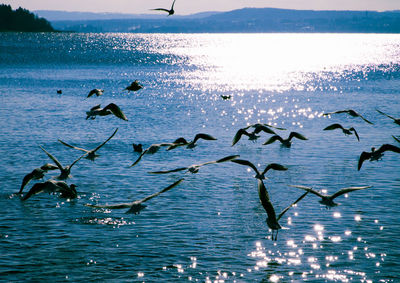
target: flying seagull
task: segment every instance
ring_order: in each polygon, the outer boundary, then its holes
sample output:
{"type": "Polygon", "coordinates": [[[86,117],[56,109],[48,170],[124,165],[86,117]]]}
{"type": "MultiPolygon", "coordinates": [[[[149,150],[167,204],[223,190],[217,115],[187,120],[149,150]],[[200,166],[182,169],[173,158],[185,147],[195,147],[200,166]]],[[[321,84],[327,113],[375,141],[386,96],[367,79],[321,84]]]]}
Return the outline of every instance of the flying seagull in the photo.
{"type": "Polygon", "coordinates": [[[111,103],[106,106],[107,107],[102,108],[100,107],[101,105],[99,104],[93,107],[88,111],[86,113],[87,115],[86,120],[90,118],[90,119],[94,120],[97,115],[100,116],[114,115],[119,118],[123,120],[128,121],[127,117],[125,115],[122,111],[116,104],[112,103],[111,103]]]}
{"type": "Polygon", "coordinates": [[[347,109],[349,110],[342,110],[334,112],[326,113],[322,114],[325,116],[335,114],[346,113],[353,117],[359,117],[365,121],[366,122],[370,124],[374,124],[373,123],[366,119],[361,115],[355,111],[351,109],[347,109]]]}
{"type": "Polygon", "coordinates": [[[52,164],[47,163],[42,166],[38,168],[36,168],[30,173],[24,176],[19,192],[16,194],[21,194],[24,188],[32,179],[36,180],[41,179],[43,178],[45,173],[46,173],[50,170],[54,170],[59,168],[57,166],[52,164]]]}
{"type": "Polygon", "coordinates": [[[43,192],[52,193],[61,193],[60,197],[72,199],[77,197],[76,185],[71,183],[70,187],[66,182],[62,181],[58,181],[52,180],[51,179],[44,182],[34,184],[27,194],[23,196],[22,200],[26,200],[32,196],[43,192]]]}
{"type": "Polygon", "coordinates": [[[60,174],[57,178],[61,180],[65,180],[65,179],[69,178],[71,169],[80,159],[87,155],[87,153],[83,154],[72,163],[70,165],[63,167],[59,161],[51,154],[45,150],[42,146],[39,147],[47,154],[49,158],[53,160],[53,161],[57,166],[61,173],[60,174]]]}
{"type": "Polygon", "coordinates": [[[276,133],[272,130],[271,130],[269,125],[265,124],[255,124],[244,128],[239,129],[235,135],[232,142],[232,146],[234,146],[240,139],[243,135],[249,136],[248,137],[248,139],[253,141],[257,140],[260,136],[256,135],[262,131],[271,134],[276,135],[276,133]],[[248,132],[247,130],[252,127],[254,128],[253,132],[248,132]]]}
{"type": "Polygon", "coordinates": [[[255,178],[259,179],[261,180],[266,178],[265,175],[270,169],[276,170],[283,171],[287,170],[288,168],[282,165],[275,163],[268,164],[262,173],[260,173],[255,165],[249,161],[241,159],[235,159],[230,161],[242,165],[248,166],[253,169],[256,173],[255,178]]]}
{"type": "Polygon", "coordinates": [[[197,133],[199,134],[196,134],[193,140],[189,142],[185,139],[186,138],[181,137],[175,140],[172,144],[167,150],[171,150],[177,147],[182,146],[187,146],[188,149],[192,149],[197,146],[196,142],[200,139],[207,140],[218,140],[212,136],[208,134],[201,133],[197,133]]]}
{"type": "Polygon", "coordinates": [[[306,140],[308,139],[304,136],[296,132],[292,132],[288,135],[290,136],[286,139],[284,139],[278,135],[275,135],[273,136],[264,143],[263,144],[263,145],[267,145],[272,143],[278,140],[281,142],[282,146],[287,147],[291,147],[291,139],[294,137],[301,140],[306,140]]]}
{"type": "Polygon", "coordinates": [[[258,192],[261,203],[265,210],[268,216],[267,217],[266,222],[268,226],[272,231],[272,241],[277,240],[278,231],[282,228],[278,221],[279,221],[282,216],[293,206],[296,204],[305,197],[308,193],[308,191],[302,195],[295,201],[281,212],[276,218],[276,215],[275,210],[270,200],[269,195],[264,184],[262,180],[258,179],[258,192]],[[275,238],[274,235],[274,231],[276,231],[275,238]]]}
{"type": "Polygon", "coordinates": [[[337,123],[330,125],[323,129],[324,130],[328,130],[341,129],[345,135],[352,135],[352,133],[353,131],[355,135],[358,140],[359,141],[360,141],[359,136],[356,130],[352,127],[347,129],[345,128],[341,125],[337,123]]]}
{"type": "Polygon", "coordinates": [[[369,188],[372,186],[353,187],[349,187],[341,189],[335,193],[331,195],[323,195],[317,191],[314,190],[310,187],[303,186],[299,185],[289,185],[292,187],[299,188],[305,190],[314,194],[320,197],[321,199],[319,202],[323,205],[324,205],[328,208],[333,207],[339,205],[339,204],[334,202],[333,200],[337,197],[344,194],[354,191],[369,188]]]}
{"type": "Polygon", "coordinates": [[[140,200],[138,200],[128,203],[123,203],[112,205],[95,205],[87,204],[85,205],[91,207],[96,208],[117,209],[129,208],[129,210],[125,213],[130,213],[137,214],[143,209],[147,206],[142,204],[143,203],[167,191],[173,188],[182,182],[184,179],[182,178],[171,185],[165,188],[160,191],[155,193],[140,200]]]}
{"type": "Polygon", "coordinates": [[[139,84],[140,83],[136,80],[132,82],[131,85],[127,86],[124,90],[128,90],[128,92],[133,91],[137,91],[143,88],[143,86],[139,84]]]}
{"type": "Polygon", "coordinates": [[[377,109],[376,110],[376,111],[385,116],[393,120],[395,124],[396,123],[398,125],[400,125],[400,118],[395,118],[377,109]]]}
{"type": "Polygon", "coordinates": [[[227,100],[231,99],[231,95],[220,95],[220,96],[223,100],[227,100]]]}
{"type": "Polygon", "coordinates": [[[91,150],[89,150],[73,146],[59,139],[57,140],[61,143],[68,147],[85,152],[87,153],[85,157],[86,158],[90,160],[94,161],[95,158],[99,156],[99,155],[96,154],[96,151],[100,149],[103,146],[115,135],[118,130],[118,128],[116,128],[116,129],[110,137],[101,144],[95,148],[91,150]]]}
{"type": "Polygon", "coordinates": [[[209,164],[213,164],[225,162],[234,160],[236,158],[240,156],[238,155],[230,155],[232,156],[228,156],[215,161],[211,161],[200,164],[195,164],[187,167],[183,167],[171,170],[163,171],[158,171],[150,172],[148,173],[155,174],[165,174],[170,173],[187,170],[188,172],[192,173],[196,173],[199,171],[200,167],[209,164]]]}
{"type": "Polygon", "coordinates": [[[94,95],[98,96],[96,97],[103,95],[104,91],[105,90],[99,89],[92,89],[89,93],[87,97],[88,98],[94,95]]]}
{"type": "Polygon", "coordinates": [[[379,160],[384,156],[383,152],[388,151],[397,152],[395,153],[400,153],[400,148],[390,144],[384,144],[377,149],[374,147],[371,148],[371,152],[362,152],[359,158],[358,166],[358,170],[360,170],[364,161],[366,160],[375,161],[379,160]]]}
{"type": "Polygon", "coordinates": [[[169,16],[173,15],[175,11],[174,10],[174,5],[176,0],[173,1],[173,2],[170,10],[163,8],[150,9],[153,10],[164,11],[168,13],[168,17],[169,16]]]}
{"type": "Polygon", "coordinates": [[[167,147],[174,145],[173,143],[162,143],[158,144],[153,144],[148,147],[148,148],[141,152],[140,156],[139,156],[135,162],[131,165],[129,166],[131,167],[135,166],[141,159],[145,154],[153,154],[157,152],[162,147],[167,147]]]}

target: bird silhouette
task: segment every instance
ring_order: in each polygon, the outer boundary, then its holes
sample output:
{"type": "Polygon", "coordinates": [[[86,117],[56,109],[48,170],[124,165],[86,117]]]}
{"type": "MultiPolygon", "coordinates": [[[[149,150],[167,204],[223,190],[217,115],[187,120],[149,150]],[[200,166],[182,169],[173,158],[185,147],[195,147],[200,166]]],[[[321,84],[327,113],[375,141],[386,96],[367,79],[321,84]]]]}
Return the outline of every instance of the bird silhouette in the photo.
{"type": "Polygon", "coordinates": [[[24,176],[19,192],[16,194],[21,194],[25,186],[32,180],[38,180],[43,178],[45,173],[46,173],[50,170],[54,170],[59,168],[57,166],[52,164],[47,163],[42,166],[38,168],[36,168],[31,172],[28,174],[24,176]]]}
{"type": "Polygon", "coordinates": [[[362,116],[362,115],[351,109],[347,109],[349,110],[343,110],[327,113],[322,114],[325,116],[335,114],[346,113],[353,117],[359,117],[365,121],[366,122],[370,124],[374,124],[368,120],[362,116]]]}
{"type": "Polygon", "coordinates": [[[143,151],[143,146],[142,144],[138,144],[132,143],[132,145],[134,152],[142,153],[143,151]]]}
{"type": "Polygon", "coordinates": [[[137,91],[143,88],[143,86],[139,84],[140,83],[136,80],[132,82],[131,85],[127,86],[124,90],[128,90],[128,92],[133,91],[137,91]]]}
{"type": "Polygon", "coordinates": [[[59,139],[58,140],[59,142],[68,147],[85,152],[87,153],[85,157],[86,158],[90,160],[94,161],[96,157],[100,156],[95,153],[102,147],[115,135],[118,130],[118,128],[117,128],[110,137],[94,149],[90,150],[85,149],[74,146],[71,145],[59,139]]]}
{"type": "Polygon", "coordinates": [[[87,97],[88,98],[94,95],[98,96],[96,97],[103,95],[104,91],[105,90],[99,89],[92,89],[89,93],[87,97]]]}
{"type": "Polygon", "coordinates": [[[41,146],[39,147],[47,154],[49,158],[53,160],[53,161],[57,166],[60,171],[60,175],[57,178],[61,180],[65,180],[65,179],[69,178],[72,167],[82,158],[88,154],[86,153],[82,155],[69,165],[64,167],[62,165],[53,155],[48,152],[41,146]]]}
{"type": "Polygon", "coordinates": [[[258,192],[260,201],[267,214],[267,217],[266,222],[268,226],[272,231],[272,241],[277,240],[278,232],[282,227],[278,222],[281,218],[291,207],[295,205],[301,200],[308,194],[308,191],[302,195],[295,201],[290,205],[283,210],[278,216],[277,218],[275,211],[275,210],[270,200],[270,198],[266,188],[262,180],[258,178],[258,192]],[[276,231],[275,237],[274,235],[274,231],[276,231]]]}
{"type": "Polygon", "coordinates": [[[255,177],[256,178],[261,180],[266,178],[265,175],[270,169],[276,170],[283,171],[287,170],[288,168],[282,165],[275,163],[271,163],[267,165],[262,173],[260,173],[255,165],[249,161],[241,159],[235,159],[230,161],[242,165],[248,166],[254,170],[256,174],[255,177]]]}
{"type": "Polygon", "coordinates": [[[254,141],[256,140],[261,136],[257,135],[257,134],[263,131],[269,134],[277,135],[274,131],[270,129],[270,125],[264,124],[254,124],[247,127],[239,129],[236,133],[234,137],[232,142],[232,146],[234,146],[241,138],[244,135],[248,136],[248,139],[254,141]],[[252,127],[254,128],[253,132],[248,132],[247,130],[252,127]]]}
{"type": "Polygon", "coordinates": [[[400,118],[395,118],[377,109],[376,110],[376,111],[385,116],[393,120],[395,124],[400,125],[400,118]]]}
{"type": "Polygon", "coordinates": [[[170,173],[187,170],[188,172],[192,173],[196,173],[199,171],[200,167],[205,165],[212,164],[221,163],[234,160],[236,158],[240,156],[238,155],[233,155],[218,159],[220,160],[211,161],[200,164],[196,164],[186,167],[182,167],[170,170],[164,171],[156,171],[150,172],[148,173],[155,174],[165,174],[170,173]]]}
{"type": "Polygon", "coordinates": [[[396,153],[400,153],[400,148],[390,144],[384,144],[377,149],[374,147],[371,148],[371,152],[362,152],[359,158],[358,165],[358,170],[360,170],[364,161],[366,160],[375,161],[382,160],[380,159],[384,156],[383,152],[387,151],[391,151],[396,153]]]}
{"type": "Polygon", "coordinates": [[[400,143],[400,137],[395,137],[397,136],[392,135],[393,139],[399,143],[400,143]]]}
{"type": "Polygon", "coordinates": [[[132,167],[139,163],[139,162],[145,154],[153,154],[157,152],[162,147],[168,147],[174,145],[173,143],[162,143],[158,144],[153,144],[148,147],[148,148],[143,151],[142,152],[135,162],[131,165],[129,166],[132,167]]]}
{"type": "Polygon", "coordinates": [[[123,120],[128,121],[127,117],[125,115],[120,108],[116,104],[112,103],[111,103],[106,106],[107,107],[102,108],[100,107],[101,105],[100,104],[93,107],[88,111],[86,112],[87,116],[86,119],[95,119],[96,116],[101,116],[114,115],[119,118],[123,120]]]}
{"type": "Polygon", "coordinates": [[[310,187],[303,186],[299,185],[289,185],[292,187],[299,188],[305,190],[314,194],[320,197],[321,199],[319,202],[323,205],[324,205],[328,208],[333,207],[339,205],[339,204],[334,202],[333,200],[338,197],[342,195],[353,191],[367,189],[365,188],[369,188],[372,186],[353,187],[349,187],[341,189],[335,193],[331,195],[323,195],[317,191],[314,190],[310,187]]]}
{"type": "Polygon", "coordinates": [[[66,182],[62,181],[58,181],[52,180],[51,179],[44,182],[34,184],[27,194],[23,196],[22,200],[24,201],[28,199],[34,195],[44,192],[51,193],[60,193],[62,198],[67,198],[72,199],[77,197],[77,192],[75,188],[77,187],[74,183],[69,186],[66,182]]]}
{"type": "Polygon", "coordinates": [[[174,0],[172,4],[171,9],[159,8],[152,9],[150,10],[155,10],[167,12],[169,14],[166,16],[170,16],[174,14],[175,13],[174,9],[174,5],[176,0],[174,0]]]}
{"type": "Polygon", "coordinates": [[[337,123],[330,125],[323,129],[324,130],[328,130],[341,129],[345,135],[352,135],[352,133],[353,131],[355,135],[358,140],[359,141],[360,141],[359,136],[356,130],[352,127],[347,129],[348,128],[345,128],[341,125],[337,123]]]}
{"type": "Polygon", "coordinates": [[[284,139],[278,135],[275,135],[273,136],[264,143],[263,144],[263,145],[267,145],[272,143],[276,141],[277,140],[281,142],[281,145],[288,148],[291,147],[292,142],[291,141],[294,137],[301,140],[306,140],[308,139],[304,136],[296,132],[292,132],[288,135],[290,136],[286,139],[284,139]]]}
{"type": "Polygon", "coordinates": [[[173,142],[171,146],[169,146],[167,150],[171,150],[178,147],[182,146],[186,146],[188,149],[192,149],[197,146],[196,142],[200,139],[207,140],[218,140],[212,136],[208,134],[201,133],[197,133],[199,134],[196,134],[193,140],[189,142],[185,138],[181,137],[177,139],[173,142]]]}
{"type": "Polygon", "coordinates": [[[117,209],[129,208],[129,210],[125,213],[130,213],[137,214],[143,209],[147,206],[142,204],[143,203],[175,187],[183,181],[184,179],[182,178],[175,182],[171,185],[165,188],[160,191],[153,194],[142,199],[127,203],[122,203],[111,205],[95,205],[87,204],[85,205],[91,207],[96,208],[117,209]]]}

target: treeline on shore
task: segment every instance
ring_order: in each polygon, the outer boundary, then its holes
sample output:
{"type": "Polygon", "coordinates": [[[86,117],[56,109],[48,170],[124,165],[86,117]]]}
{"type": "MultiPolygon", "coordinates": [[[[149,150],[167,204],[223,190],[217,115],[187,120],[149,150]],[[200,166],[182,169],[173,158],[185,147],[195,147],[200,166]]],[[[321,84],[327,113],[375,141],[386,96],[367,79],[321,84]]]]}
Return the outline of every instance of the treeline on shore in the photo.
{"type": "Polygon", "coordinates": [[[28,10],[20,7],[14,11],[10,5],[0,4],[0,31],[15,31],[38,32],[44,32],[55,31],[49,22],[45,19],[39,17],[32,13],[28,10]]]}

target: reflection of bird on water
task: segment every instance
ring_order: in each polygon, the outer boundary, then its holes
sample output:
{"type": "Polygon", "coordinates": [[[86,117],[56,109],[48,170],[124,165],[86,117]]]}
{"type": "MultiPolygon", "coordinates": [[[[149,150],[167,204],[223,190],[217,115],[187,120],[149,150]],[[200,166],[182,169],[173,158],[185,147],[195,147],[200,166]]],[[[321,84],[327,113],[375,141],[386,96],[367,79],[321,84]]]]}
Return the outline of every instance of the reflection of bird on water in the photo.
{"type": "Polygon", "coordinates": [[[181,171],[186,170],[191,173],[196,173],[199,171],[200,167],[208,164],[212,164],[221,163],[234,160],[236,158],[240,156],[238,155],[232,155],[219,159],[220,160],[211,161],[200,164],[195,164],[187,167],[183,167],[171,170],[163,171],[158,171],[150,172],[148,173],[155,174],[164,174],[181,171]]]}
{"type": "Polygon", "coordinates": [[[87,97],[88,98],[94,95],[98,96],[96,97],[103,95],[104,91],[105,90],[99,89],[92,89],[89,93],[87,97]]]}
{"type": "Polygon", "coordinates": [[[343,110],[327,113],[322,114],[325,116],[335,114],[346,113],[353,117],[359,117],[365,121],[366,122],[370,124],[374,124],[373,123],[363,117],[362,115],[351,109],[347,109],[349,110],[343,110]]]}
{"type": "Polygon", "coordinates": [[[70,187],[66,182],[62,181],[58,181],[52,180],[51,179],[42,183],[38,183],[34,184],[27,194],[22,198],[22,200],[26,200],[32,196],[43,192],[52,193],[60,193],[62,198],[67,198],[72,199],[77,197],[76,185],[71,183],[70,187]]]}
{"type": "Polygon", "coordinates": [[[68,147],[85,152],[87,153],[85,157],[86,158],[90,160],[94,161],[95,158],[99,156],[99,155],[96,154],[96,151],[100,149],[103,146],[115,135],[118,130],[118,128],[117,128],[110,137],[101,144],[95,148],[91,150],[89,150],[73,146],[61,140],[57,140],[61,143],[68,147]]]}
{"type": "Polygon", "coordinates": [[[128,120],[124,113],[122,111],[116,104],[112,103],[111,103],[106,106],[107,107],[102,108],[100,107],[101,105],[100,104],[93,107],[88,111],[86,112],[87,116],[86,119],[92,119],[92,120],[96,118],[96,116],[101,116],[114,115],[119,118],[123,120],[128,120]]]}
{"type": "Polygon", "coordinates": [[[139,84],[140,83],[136,80],[132,82],[131,85],[127,86],[124,90],[128,90],[128,92],[133,91],[137,91],[143,88],[143,86],[139,84]]]}
{"type": "Polygon", "coordinates": [[[234,146],[240,139],[243,135],[249,136],[248,137],[248,139],[253,141],[257,140],[260,136],[256,135],[262,131],[270,134],[277,135],[274,131],[270,129],[271,126],[267,124],[254,124],[252,125],[247,126],[249,127],[242,128],[237,131],[234,137],[232,142],[232,146],[234,146]],[[253,132],[248,132],[247,130],[252,127],[254,128],[253,132]]]}
{"type": "Polygon", "coordinates": [[[293,206],[296,204],[305,197],[308,193],[309,192],[307,192],[302,195],[295,201],[281,212],[276,218],[276,215],[275,210],[270,200],[269,195],[264,184],[262,180],[258,179],[258,192],[261,203],[265,210],[268,216],[267,217],[266,222],[268,226],[272,231],[272,240],[277,240],[278,231],[282,228],[278,221],[279,221],[282,216],[293,206]],[[274,231],[276,231],[275,238],[274,235],[274,231]]]}
{"type": "Polygon", "coordinates": [[[347,129],[340,125],[341,124],[336,123],[331,125],[330,125],[323,129],[324,130],[328,130],[341,129],[345,135],[352,135],[352,133],[353,131],[355,135],[359,142],[359,139],[360,141],[357,131],[352,127],[347,129]]]}
{"type": "Polygon", "coordinates": [[[138,200],[128,203],[123,203],[112,205],[94,205],[86,204],[87,206],[95,208],[118,209],[129,208],[129,210],[125,213],[132,213],[136,214],[146,207],[146,206],[141,203],[143,203],[173,188],[182,182],[184,179],[182,178],[171,185],[165,188],[158,192],[144,198],[140,200],[138,200]]]}
{"type": "Polygon", "coordinates": [[[396,123],[398,125],[400,125],[400,118],[395,118],[377,109],[376,110],[376,111],[385,116],[393,120],[395,124],[396,123]]]}
{"type": "Polygon", "coordinates": [[[209,134],[199,133],[200,134],[196,134],[193,140],[189,142],[185,139],[186,138],[181,137],[175,140],[173,143],[167,150],[171,150],[177,147],[183,146],[187,146],[187,148],[191,149],[197,146],[196,142],[200,139],[207,140],[218,140],[209,134]]]}
{"type": "Polygon", "coordinates": [[[301,140],[306,140],[308,139],[304,136],[296,132],[292,132],[288,135],[290,136],[286,139],[284,139],[278,135],[275,135],[273,136],[264,143],[263,144],[263,145],[267,145],[272,143],[276,141],[277,140],[281,142],[282,146],[287,147],[291,147],[291,141],[294,137],[301,140]]]}
{"type": "Polygon", "coordinates": [[[371,161],[376,161],[380,160],[383,156],[383,152],[388,151],[397,152],[395,153],[400,153],[400,148],[390,144],[384,144],[377,149],[374,147],[371,148],[371,152],[362,152],[359,158],[358,166],[358,170],[360,170],[364,161],[369,159],[371,161]]]}
{"type": "Polygon", "coordinates": [[[172,4],[171,9],[160,8],[150,9],[153,10],[164,11],[168,13],[168,16],[173,15],[175,11],[174,10],[174,4],[176,0],[174,0],[172,4]]]}
{"type": "Polygon", "coordinates": [[[232,161],[232,162],[243,165],[248,166],[253,169],[256,173],[255,178],[260,179],[262,179],[261,180],[266,178],[265,175],[270,169],[282,171],[289,169],[284,166],[276,163],[274,163],[268,164],[262,173],[260,173],[255,165],[249,161],[241,159],[235,159],[230,161],[232,161]]]}
{"type": "Polygon", "coordinates": [[[52,164],[46,163],[46,164],[38,168],[35,168],[32,172],[28,174],[24,177],[19,191],[18,194],[21,194],[24,188],[32,179],[36,180],[41,179],[43,178],[45,173],[46,173],[50,170],[55,170],[59,168],[57,166],[52,164]]]}
{"type": "Polygon", "coordinates": [[[41,149],[47,154],[50,159],[52,159],[57,166],[61,173],[60,174],[57,178],[61,180],[63,180],[69,178],[71,169],[75,163],[76,164],[82,157],[86,156],[86,153],[82,155],[74,161],[74,162],[67,166],[63,167],[59,161],[52,155],[48,152],[42,147],[40,146],[41,149]]]}
{"type": "Polygon", "coordinates": [[[339,205],[339,204],[334,202],[333,200],[337,197],[344,194],[354,191],[369,188],[372,186],[352,187],[344,188],[331,195],[323,195],[320,193],[314,190],[310,187],[303,186],[299,185],[290,185],[293,187],[299,188],[305,190],[314,194],[320,197],[321,197],[320,203],[328,208],[333,207],[339,205]]]}

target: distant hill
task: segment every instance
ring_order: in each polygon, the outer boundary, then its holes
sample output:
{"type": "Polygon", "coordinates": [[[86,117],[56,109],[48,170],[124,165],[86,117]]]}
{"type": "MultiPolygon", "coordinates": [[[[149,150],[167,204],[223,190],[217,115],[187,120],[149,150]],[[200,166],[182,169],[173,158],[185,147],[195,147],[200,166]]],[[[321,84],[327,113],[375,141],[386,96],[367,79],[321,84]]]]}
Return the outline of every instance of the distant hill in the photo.
{"type": "Polygon", "coordinates": [[[0,32],[9,31],[17,31],[40,32],[44,32],[55,31],[51,25],[46,19],[40,18],[28,10],[21,8],[21,7],[13,11],[10,5],[0,4],[0,32]]]}
{"type": "MultiPolygon", "coordinates": [[[[98,14],[94,13],[78,14],[68,14],[68,20],[51,20],[52,24],[56,29],[81,32],[121,32],[144,33],[251,33],[274,32],[320,32],[341,33],[400,33],[400,11],[377,12],[373,11],[331,11],[297,10],[266,8],[246,8],[227,12],[209,12],[185,16],[176,15],[169,17],[159,15],[98,14]]],[[[66,19],[67,14],[60,14],[46,15],[51,19],[66,19]]],[[[42,10],[41,15],[44,15],[42,10]]]]}

